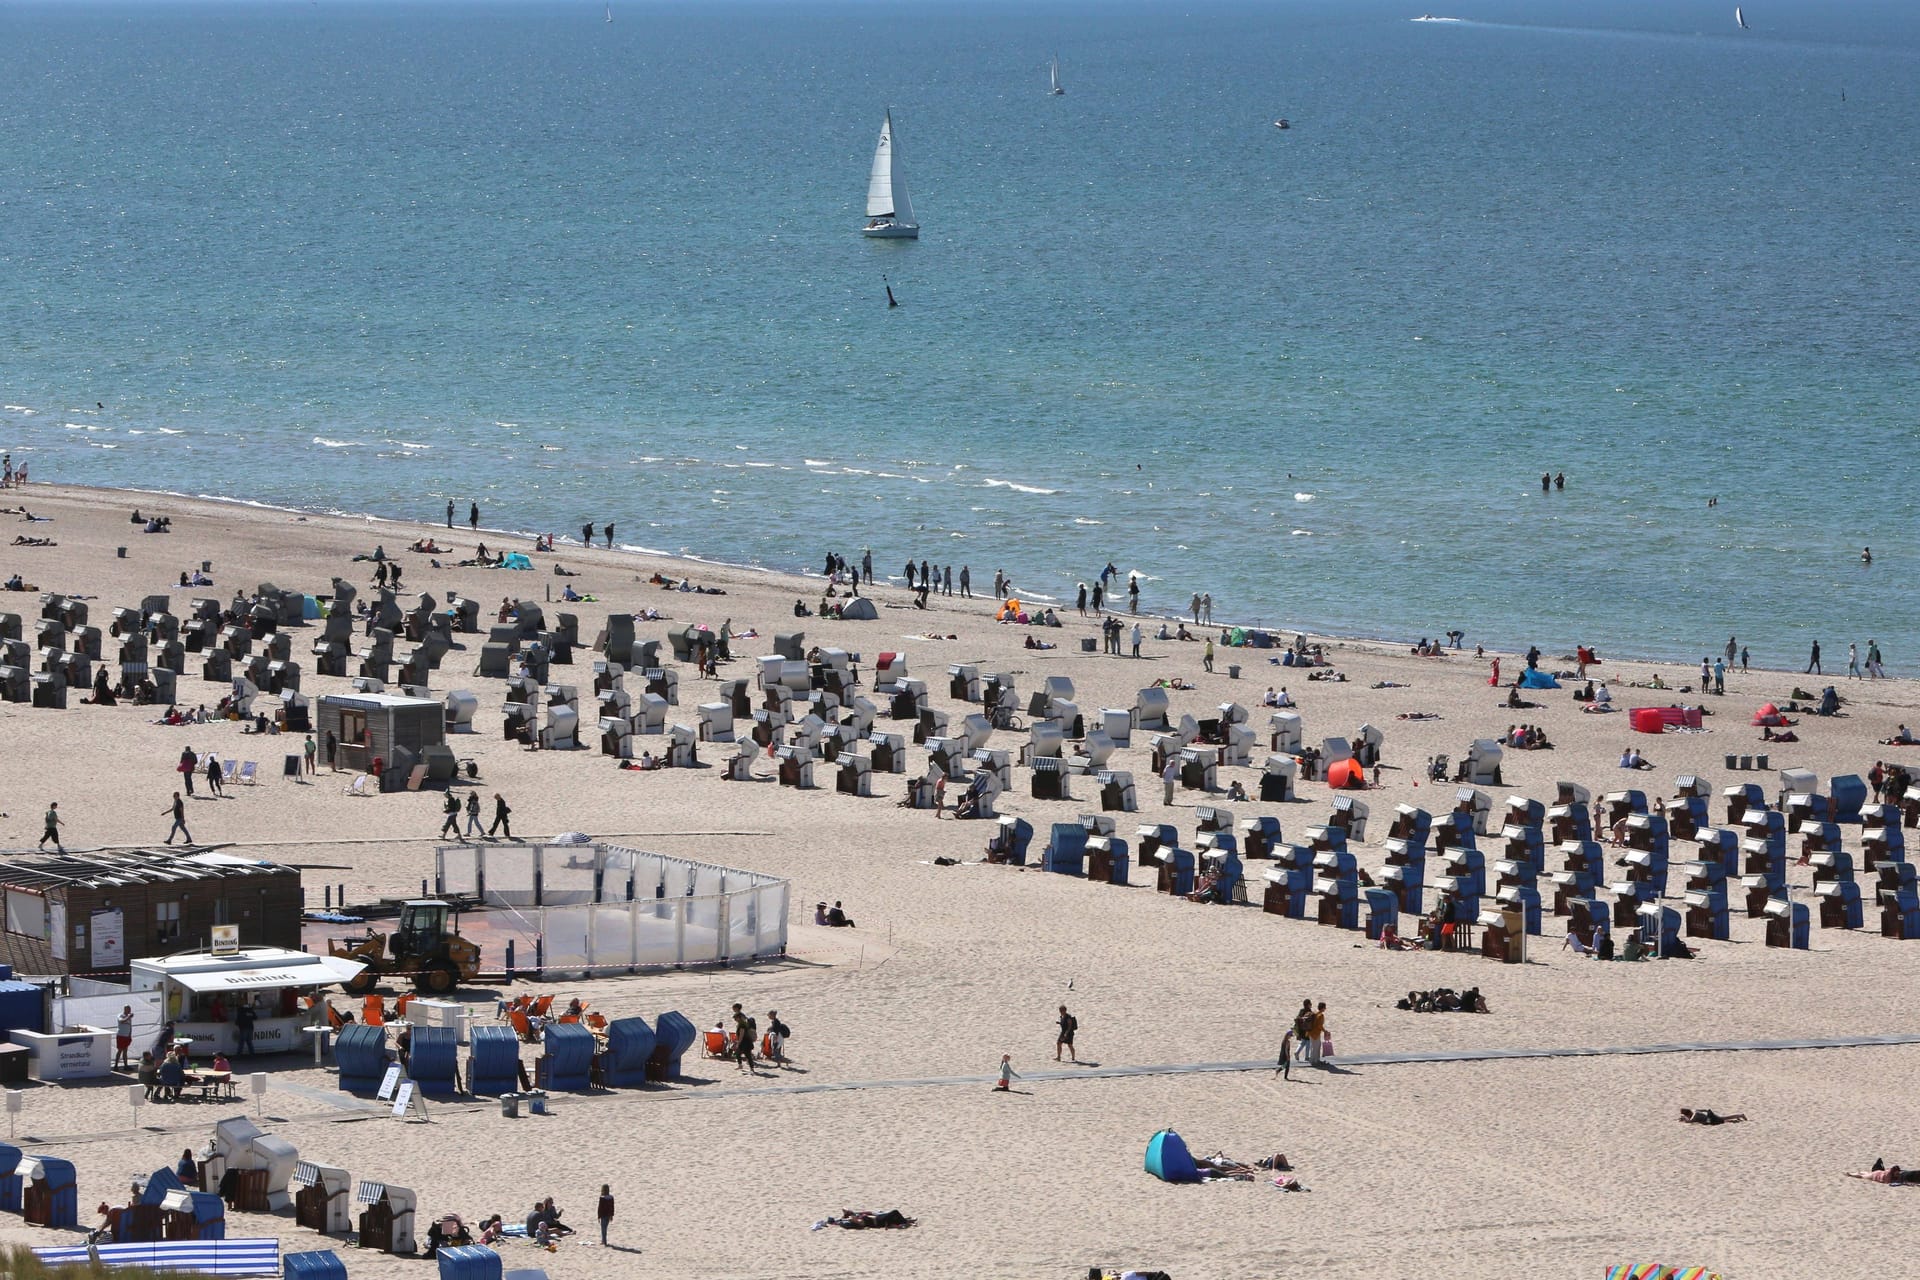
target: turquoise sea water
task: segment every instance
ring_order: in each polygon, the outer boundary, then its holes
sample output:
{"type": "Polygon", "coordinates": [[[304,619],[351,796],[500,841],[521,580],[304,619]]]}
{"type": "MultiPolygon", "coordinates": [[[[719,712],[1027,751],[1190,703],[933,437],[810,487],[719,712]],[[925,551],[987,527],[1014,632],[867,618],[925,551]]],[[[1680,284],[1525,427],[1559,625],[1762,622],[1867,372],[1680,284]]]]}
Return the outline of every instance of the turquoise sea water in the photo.
{"type": "Polygon", "coordinates": [[[1762,662],[1794,663],[1812,640],[1880,639],[1897,669],[1920,643],[1915,534],[1920,16],[1910,5],[1752,4],[1743,34],[1728,2],[1467,4],[1457,25],[1407,21],[1430,1],[1237,5],[717,4],[564,3],[319,3],[7,4],[0,13],[0,440],[42,480],[140,486],[306,507],[427,517],[474,497],[490,526],[563,532],[612,519],[627,544],[792,569],[869,544],[894,573],[907,556],[1009,571],[1027,594],[1062,595],[1109,560],[1150,577],[1146,603],[1170,608],[1210,589],[1220,616],[1406,638],[1463,626],[1472,640],[1696,658],[1737,631],[1762,662]],[[924,232],[915,244],[859,237],[873,136],[890,104],[924,232]],[[1046,58],[1059,53],[1068,94],[1046,95],[1046,58]],[[1542,496],[1540,472],[1565,470],[1567,491],[1542,496]]]}

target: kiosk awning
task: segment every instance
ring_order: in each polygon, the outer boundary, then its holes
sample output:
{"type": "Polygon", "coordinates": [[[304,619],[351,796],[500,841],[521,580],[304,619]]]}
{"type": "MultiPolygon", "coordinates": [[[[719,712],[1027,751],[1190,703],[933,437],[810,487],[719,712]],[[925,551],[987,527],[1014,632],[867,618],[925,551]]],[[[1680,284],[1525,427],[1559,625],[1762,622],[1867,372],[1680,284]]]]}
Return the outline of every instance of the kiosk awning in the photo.
{"type": "Polygon", "coordinates": [[[325,985],[350,979],[366,967],[360,962],[328,956],[318,957],[313,963],[275,965],[192,972],[169,975],[170,980],[195,993],[325,985]]]}

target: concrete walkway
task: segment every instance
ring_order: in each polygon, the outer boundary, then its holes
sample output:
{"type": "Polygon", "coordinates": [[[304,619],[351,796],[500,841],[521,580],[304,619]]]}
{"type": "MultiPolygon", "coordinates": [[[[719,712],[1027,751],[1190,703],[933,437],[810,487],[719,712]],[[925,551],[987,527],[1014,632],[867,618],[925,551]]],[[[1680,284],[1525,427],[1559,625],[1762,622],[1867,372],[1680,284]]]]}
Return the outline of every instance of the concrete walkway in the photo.
{"type": "MultiPolygon", "coordinates": [[[[1443,1050],[1339,1056],[1333,1061],[1337,1068],[1513,1060],[1729,1052],[1771,1052],[1920,1045],[1920,1033],[1897,1033],[1888,1035],[1763,1041],[1666,1043],[1628,1046],[1443,1050]]],[[[878,1089],[992,1085],[997,1076],[983,1074],[884,1080],[778,1084],[745,1088],[712,1085],[699,1089],[674,1091],[672,1099],[704,1099],[878,1089]]],[[[1148,1076],[1274,1071],[1276,1059],[1252,1061],[1212,1062],[1119,1066],[1072,1066],[1056,1070],[1022,1071],[1020,1079],[1030,1084],[1148,1076]]],[[[1300,1071],[1317,1070],[1300,1064],[1300,1071]]]]}

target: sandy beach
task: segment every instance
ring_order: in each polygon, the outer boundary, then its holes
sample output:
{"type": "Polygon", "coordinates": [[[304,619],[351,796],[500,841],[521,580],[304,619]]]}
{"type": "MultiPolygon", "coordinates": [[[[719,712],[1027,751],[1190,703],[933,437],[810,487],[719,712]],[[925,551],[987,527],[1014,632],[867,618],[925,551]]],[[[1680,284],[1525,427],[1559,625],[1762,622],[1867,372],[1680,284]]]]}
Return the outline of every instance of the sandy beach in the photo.
{"type": "MultiPolygon", "coordinates": [[[[1881,937],[1868,874],[1866,929],[1814,929],[1810,951],[1772,950],[1736,902],[1730,942],[1697,941],[1697,960],[1599,964],[1561,949],[1565,920],[1549,917],[1524,966],[1464,953],[1384,952],[1353,932],[1155,893],[1136,869],[1129,889],[979,861],[993,826],[900,807],[906,776],[876,775],[873,799],[775,785],[726,781],[722,768],[626,772],[596,750],[531,752],[501,737],[502,682],[472,675],[480,637],[467,636],[434,676],[433,692],[477,691],[476,732],[453,740],[528,839],[569,831],[791,879],[790,955],[745,969],[622,976],[536,988],[616,1016],[676,1010],[709,1027],[736,1001],[790,1023],[792,1068],[745,1076],[732,1063],[688,1060],[690,1080],[668,1087],[555,1098],[552,1116],[508,1120],[488,1101],[435,1105],[427,1125],[390,1120],[299,1055],[270,1059],[264,1124],[317,1160],[418,1190],[422,1212],[517,1218],[550,1194],[582,1233],[551,1255],[508,1243],[507,1264],[565,1277],[1082,1277],[1090,1265],[1164,1270],[1177,1280],[1278,1275],[1475,1277],[1497,1269],[1585,1277],[1630,1259],[1706,1264],[1733,1280],[1804,1274],[1872,1275],[1913,1244],[1885,1189],[1841,1173],[1912,1160],[1914,1046],[1600,1054],[1594,1050],[1904,1035],[1912,1026],[1897,997],[1920,973],[1920,946],[1881,937]],[[1288,1155],[1309,1195],[1254,1182],[1168,1186],[1141,1170],[1148,1137],[1169,1125],[1202,1154],[1288,1155]],[[1338,1058],[1429,1053],[1457,1060],[1359,1063],[1335,1071],[1175,1068],[1269,1063],[1301,999],[1325,1000],[1338,1058]],[[1480,987],[1489,1015],[1422,1015],[1393,1008],[1409,989],[1480,987]],[[831,1213],[898,1208],[919,1222],[907,1231],[808,1230],[831,1213]],[[1053,1063],[1054,1011],[1064,1001],[1079,1020],[1080,1075],[1053,1063]],[[587,1242],[600,1183],[619,1198],[611,1250],[587,1242]],[[1749,1114],[1746,1125],[1695,1129],[1674,1122],[1683,1105],[1749,1114]],[[816,928],[811,905],[841,899],[857,929],[816,928]],[[1002,1052],[1022,1076],[1009,1096],[988,1088],[1002,1052]],[[1566,1050],[1523,1060],[1475,1058],[1495,1050],[1566,1050]]],[[[264,582],[323,595],[336,575],[369,589],[375,544],[405,565],[403,597],[524,598],[578,614],[583,641],[613,612],[659,609],[641,639],[692,622],[744,632],[721,678],[749,677],[777,631],[858,653],[863,676],[881,651],[901,652],[945,711],[949,663],[1014,674],[1022,701],[1050,675],[1071,677],[1082,712],[1130,706],[1142,685],[1177,676],[1196,688],[1170,694],[1175,717],[1242,703],[1261,739],[1251,767],[1219,770],[1257,796],[1270,686],[1288,686],[1312,743],[1371,722],[1387,735],[1359,866],[1375,869],[1395,804],[1450,810],[1456,787],[1427,780],[1426,762],[1524,721],[1544,728],[1553,749],[1506,752],[1496,811],[1511,793],[1552,803],[1556,781],[1667,797],[1681,774],[1721,787],[1755,781],[1772,797],[1781,767],[1863,776],[1882,758],[1920,764],[1920,749],[1877,745],[1920,711],[1912,679],[1845,680],[1847,636],[1820,636],[1828,675],[1730,671],[1701,733],[1632,734],[1625,713],[1585,715],[1566,688],[1526,692],[1538,708],[1513,711],[1467,643],[1439,658],[1322,637],[1340,684],[1267,664],[1277,651],[1218,649],[1215,674],[1202,670],[1202,644],[1146,640],[1140,661],[1079,650],[1098,625],[1066,608],[1059,630],[996,624],[990,564],[971,566],[977,599],[935,597],[924,613],[883,582],[874,622],[793,618],[795,599],[817,605],[823,581],[565,544],[524,572],[434,566],[404,547],[428,534],[470,555],[471,531],[37,484],[0,497],[47,520],[0,525],[59,545],[9,548],[1,574],[91,602],[96,621],[149,595],[230,597],[264,582]],[[1841,717],[1796,717],[1797,744],[1760,743],[1753,710],[1833,683],[1848,701],[1841,717]],[[1722,757],[1762,751],[1776,772],[1728,773],[1722,757]],[[149,536],[128,521],[132,509],[172,517],[172,533],[149,536]],[[725,590],[724,596],[661,590],[655,573],[725,590]],[[1626,746],[1644,751],[1650,772],[1617,767],[1626,746]],[[215,586],[175,585],[205,560],[215,586]],[[550,604],[568,583],[597,603],[550,604]]],[[[79,705],[61,712],[0,703],[0,845],[31,851],[47,801],[59,800],[68,849],[159,847],[181,746],[276,762],[297,737],[249,751],[238,724],[158,726],[155,708],[79,705]]],[[[336,882],[356,901],[414,895],[432,870],[442,793],[345,797],[343,774],[296,782],[274,770],[256,786],[189,802],[195,840],[305,867],[309,908],[336,882]]],[[[228,1108],[128,1106],[124,1079],[89,1087],[29,1087],[18,1120],[19,1145],[77,1165],[82,1216],[207,1137],[228,1108]]],[[[1190,848],[1198,804],[1278,817],[1288,841],[1328,818],[1333,792],[1309,781],[1290,805],[1181,792],[1166,808],[1140,732],[1109,764],[1134,772],[1141,811],[1115,816],[1123,838],[1144,822],[1173,822],[1190,848]]],[[[1701,702],[1692,668],[1602,656],[1617,708],[1701,702]]],[[[1033,800],[1022,768],[999,808],[1046,828],[1098,807],[1083,779],[1074,802],[1033,800]]],[[[229,1235],[279,1235],[287,1251],[331,1246],[285,1217],[229,1213],[229,1235]]],[[[421,1275],[419,1261],[349,1252],[353,1275],[421,1275]]],[[[874,528],[875,566],[886,574],[923,550],[874,528]]],[[[690,722],[710,683],[685,666],[674,721],[690,722]]],[[[1539,636],[1544,668],[1568,670],[1578,636],[1539,636]]],[[[76,1240],[3,1217],[0,1238],[39,1244],[76,1240]]],[[[348,688],[312,674],[307,632],[295,633],[308,694],[348,688]]],[[[180,678],[182,704],[219,700],[196,668],[180,678]]],[[[808,535],[818,546],[854,556],[866,538],[808,535]]],[[[0,611],[38,614],[32,592],[0,597],[0,611]]],[[[1142,610],[1172,616],[1199,582],[1142,610]]],[[[528,551],[527,540],[481,531],[489,547],[528,551]]],[[[1807,903],[1812,868],[1793,865],[1789,877],[1807,903]]],[[[562,680],[591,685],[584,652],[562,680]]]]}

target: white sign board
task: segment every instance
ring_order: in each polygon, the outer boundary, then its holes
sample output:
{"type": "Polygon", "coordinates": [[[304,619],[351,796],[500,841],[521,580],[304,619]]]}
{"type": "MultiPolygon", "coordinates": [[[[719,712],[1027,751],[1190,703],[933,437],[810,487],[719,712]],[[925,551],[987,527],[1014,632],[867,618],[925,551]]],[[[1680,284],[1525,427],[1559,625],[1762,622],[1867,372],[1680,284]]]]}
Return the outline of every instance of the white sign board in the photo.
{"type": "Polygon", "coordinates": [[[112,970],[126,967],[124,914],[119,908],[93,912],[90,919],[90,931],[91,967],[96,970],[112,970]]]}
{"type": "Polygon", "coordinates": [[[240,943],[239,926],[231,924],[210,926],[210,952],[216,955],[238,953],[240,943]]]}
{"type": "Polygon", "coordinates": [[[413,1081],[409,1080],[400,1085],[393,1105],[392,1116],[398,1118],[405,1118],[413,1099],[415,1085],[413,1081]]]}
{"type": "Polygon", "coordinates": [[[381,1100],[386,1100],[394,1096],[395,1091],[399,1084],[401,1075],[401,1068],[398,1063],[390,1065],[377,1092],[377,1097],[381,1100]]]}

